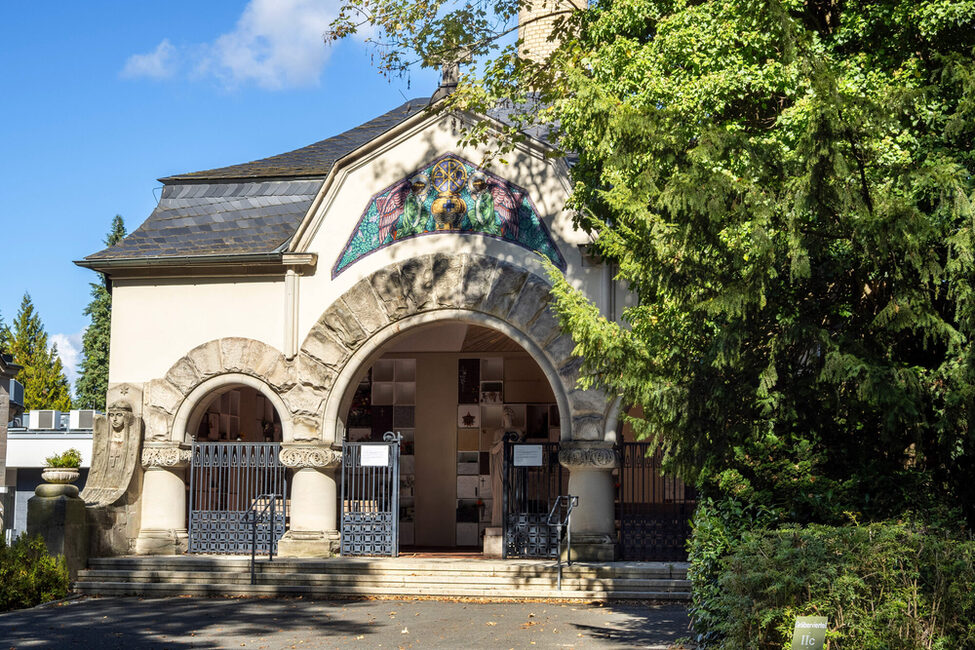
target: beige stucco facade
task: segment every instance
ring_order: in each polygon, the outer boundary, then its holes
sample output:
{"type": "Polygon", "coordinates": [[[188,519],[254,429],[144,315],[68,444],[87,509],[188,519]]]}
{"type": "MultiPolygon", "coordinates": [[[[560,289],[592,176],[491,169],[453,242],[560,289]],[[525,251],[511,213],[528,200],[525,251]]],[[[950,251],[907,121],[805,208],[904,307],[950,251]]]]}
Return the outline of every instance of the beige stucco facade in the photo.
{"type": "MultiPolygon", "coordinates": [[[[140,526],[128,549],[140,553],[178,553],[184,548],[187,533],[186,486],[191,444],[213,396],[234,388],[249,387],[262,395],[279,415],[282,441],[281,462],[293,470],[290,525],[280,547],[284,555],[321,555],[333,554],[339,534],[336,511],[337,473],[354,386],[374,361],[402,334],[432,323],[463,323],[500,332],[525,350],[547,382],[560,417],[561,462],[569,471],[569,490],[582,497],[573,521],[573,538],[581,557],[612,558],[614,532],[612,471],[620,462],[615,448],[617,403],[599,390],[580,390],[571,337],[561,331],[548,305],[550,284],[539,254],[511,242],[471,233],[431,233],[382,247],[334,274],[333,269],[372,196],[447,153],[479,165],[490,157],[491,150],[458,146],[461,125],[472,116],[419,113],[335,163],[293,236],[276,259],[249,261],[190,259],[112,267],[113,304],[109,402],[139,397],[132,410],[144,423],[144,441],[133,500],[140,526]]],[[[571,215],[563,209],[570,189],[564,161],[545,157],[546,145],[529,141],[490,171],[525,190],[565,262],[565,276],[612,318],[627,299],[610,280],[611,269],[584,258],[587,235],[573,228],[571,215]]],[[[417,428],[432,428],[433,402],[417,404],[417,428]]],[[[430,494],[423,517],[451,500],[430,494]]],[[[440,472],[442,460],[428,456],[416,463],[440,472]]],[[[431,357],[420,365],[435,374],[438,363],[431,357]]],[[[443,377],[444,391],[456,378],[443,377]]]]}

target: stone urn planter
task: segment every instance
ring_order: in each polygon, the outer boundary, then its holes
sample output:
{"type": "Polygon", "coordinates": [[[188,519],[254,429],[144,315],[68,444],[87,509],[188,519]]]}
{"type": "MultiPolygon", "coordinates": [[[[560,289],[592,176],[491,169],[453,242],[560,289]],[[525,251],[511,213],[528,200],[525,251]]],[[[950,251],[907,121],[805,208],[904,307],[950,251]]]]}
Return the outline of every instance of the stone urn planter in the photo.
{"type": "Polygon", "coordinates": [[[78,480],[80,473],[79,468],[63,467],[46,467],[42,469],[41,477],[47,483],[60,485],[67,484],[71,484],[78,480]]]}

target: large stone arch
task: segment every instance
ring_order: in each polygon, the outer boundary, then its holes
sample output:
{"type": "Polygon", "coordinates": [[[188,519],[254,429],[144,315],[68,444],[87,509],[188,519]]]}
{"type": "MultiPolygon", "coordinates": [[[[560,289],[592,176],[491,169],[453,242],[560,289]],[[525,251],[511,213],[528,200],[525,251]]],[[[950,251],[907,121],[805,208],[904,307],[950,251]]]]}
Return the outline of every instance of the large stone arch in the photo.
{"type": "Polygon", "coordinates": [[[615,439],[615,432],[606,431],[612,408],[611,401],[602,389],[582,390],[576,387],[581,361],[572,354],[574,346],[570,336],[563,334],[549,306],[551,285],[546,280],[513,264],[487,256],[428,254],[388,266],[359,281],[328,308],[307,334],[296,359],[300,385],[327,385],[322,441],[335,444],[342,438],[337,428],[342,402],[350,382],[363,363],[387,341],[409,327],[441,319],[466,320],[496,328],[517,341],[533,355],[552,384],[561,413],[563,441],[603,441],[615,439]],[[314,372],[314,377],[303,377],[303,372],[314,372]]]}

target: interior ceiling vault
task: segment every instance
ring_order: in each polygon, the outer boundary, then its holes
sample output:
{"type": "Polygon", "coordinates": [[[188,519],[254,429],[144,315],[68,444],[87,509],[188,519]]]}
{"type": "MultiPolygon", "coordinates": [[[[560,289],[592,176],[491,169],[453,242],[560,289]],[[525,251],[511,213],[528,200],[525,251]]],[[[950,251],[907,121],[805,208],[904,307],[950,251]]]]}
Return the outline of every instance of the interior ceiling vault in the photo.
{"type": "Polygon", "coordinates": [[[490,328],[474,325],[469,325],[461,348],[461,352],[519,352],[523,351],[520,345],[504,334],[490,328]]]}
{"type": "Polygon", "coordinates": [[[407,332],[395,341],[385,352],[390,353],[447,352],[479,353],[512,353],[525,352],[521,346],[503,333],[487,327],[459,322],[441,322],[420,326],[407,332]]]}

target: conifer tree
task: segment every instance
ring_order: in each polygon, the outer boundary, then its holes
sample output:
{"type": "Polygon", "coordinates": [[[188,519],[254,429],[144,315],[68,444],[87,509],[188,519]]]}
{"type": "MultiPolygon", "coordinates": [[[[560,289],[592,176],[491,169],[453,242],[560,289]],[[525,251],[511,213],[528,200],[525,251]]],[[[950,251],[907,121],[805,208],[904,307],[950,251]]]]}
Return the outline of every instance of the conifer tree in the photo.
{"type": "Polygon", "coordinates": [[[52,409],[66,411],[71,407],[70,388],[57,352],[57,345],[49,345],[48,336],[30,298],[29,294],[25,293],[19,311],[10,328],[9,351],[15,363],[23,366],[16,379],[24,386],[25,409],[52,409]]]}
{"type": "Polygon", "coordinates": [[[9,330],[0,312],[0,353],[7,353],[9,346],[9,337],[10,335],[9,330]]]}
{"type": "MultiPolygon", "coordinates": [[[[631,421],[639,434],[664,444],[668,469],[697,484],[706,496],[767,508],[779,521],[836,523],[852,512],[861,520],[915,513],[926,517],[960,507],[975,527],[975,210],[975,3],[930,0],[861,2],[620,0],[554,4],[562,43],[545,62],[525,61],[497,38],[531,1],[345,0],[329,38],[343,37],[367,26],[384,72],[401,74],[415,61],[432,68],[469,55],[482,58],[438,108],[468,108],[482,113],[504,101],[509,128],[545,121],[562,153],[573,153],[571,207],[602,259],[611,261],[640,304],[623,312],[624,326],[608,321],[555,271],[555,306],[585,359],[584,378],[643,408],[644,416],[631,421]]],[[[468,138],[484,141],[497,124],[481,121],[468,138]]]]}
{"type": "MultiPolygon", "coordinates": [[[[107,288],[105,278],[100,283],[90,283],[92,299],[83,313],[90,318],[90,323],[83,336],[83,356],[78,379],[76,383],[74,405],[79,408],[104,410],[106,406],[106,399],[108,380],[111,316],[111,295],[107,288]]],[[[127,235],[121,215],[115,215],[111,228],[105,240],[106,246],[114,246],[127,235]]]]}

